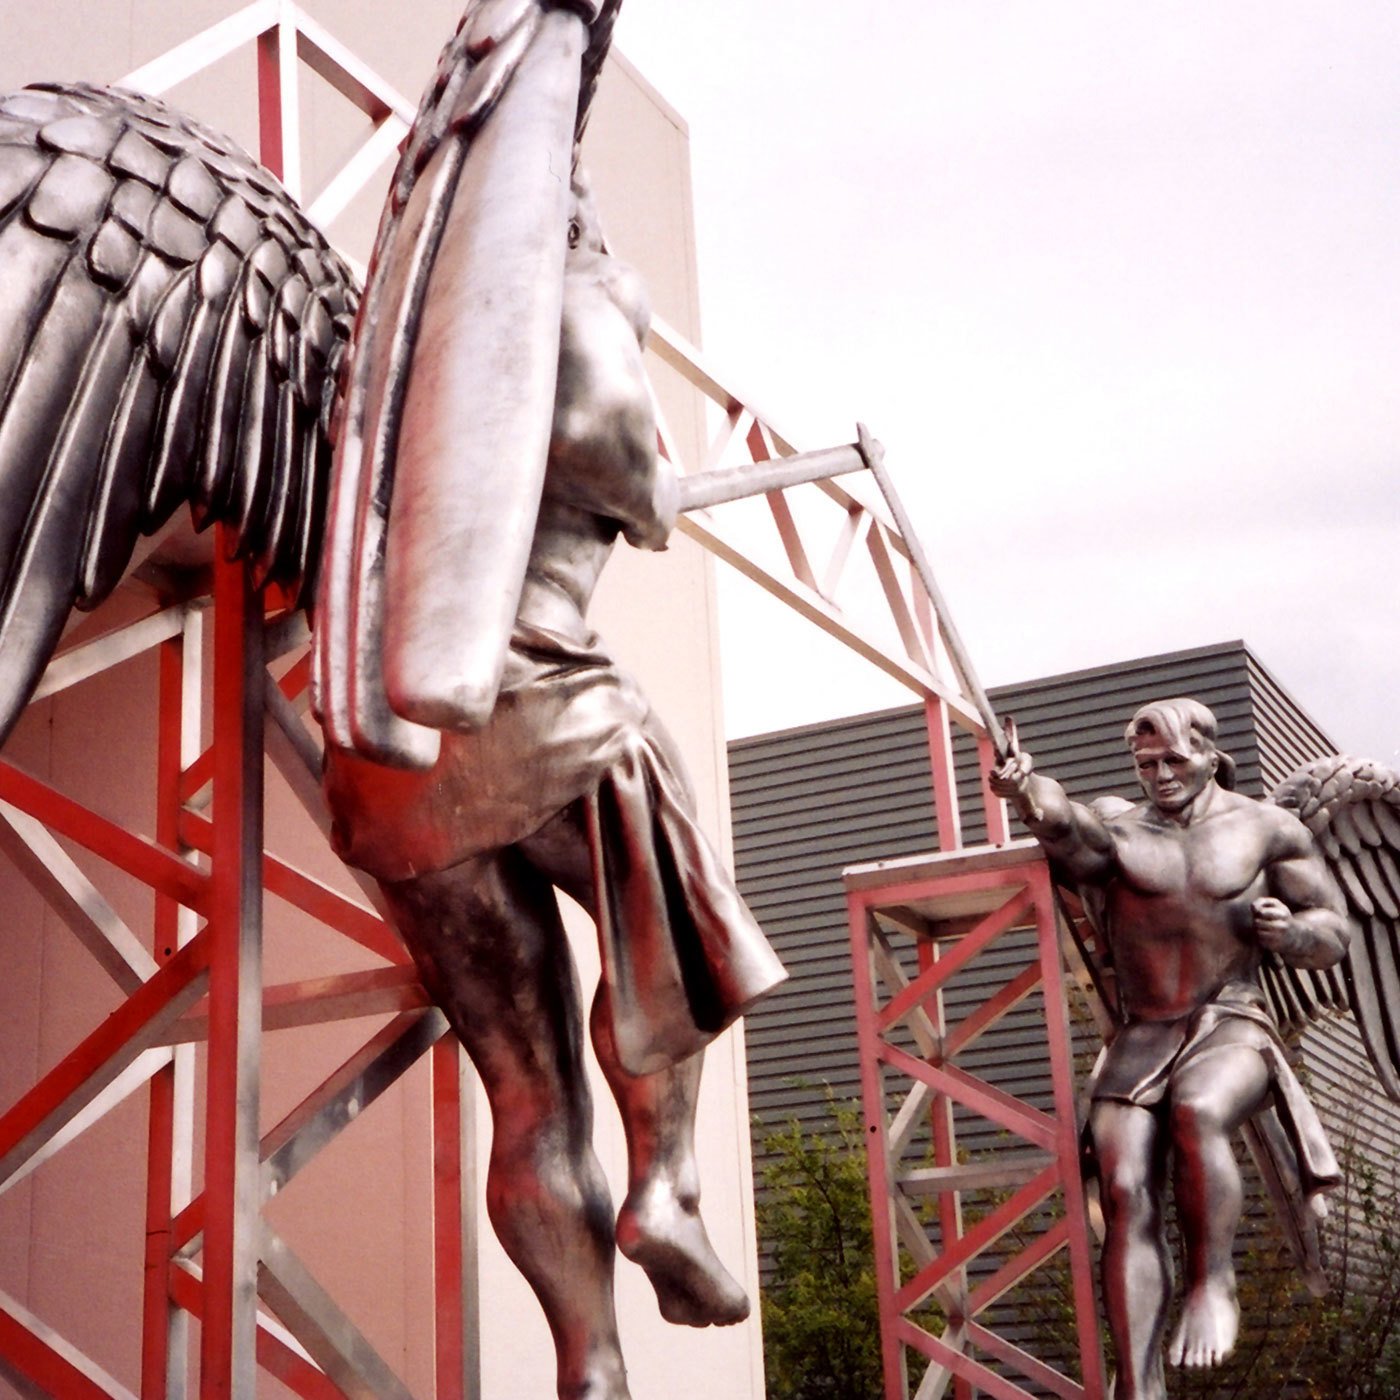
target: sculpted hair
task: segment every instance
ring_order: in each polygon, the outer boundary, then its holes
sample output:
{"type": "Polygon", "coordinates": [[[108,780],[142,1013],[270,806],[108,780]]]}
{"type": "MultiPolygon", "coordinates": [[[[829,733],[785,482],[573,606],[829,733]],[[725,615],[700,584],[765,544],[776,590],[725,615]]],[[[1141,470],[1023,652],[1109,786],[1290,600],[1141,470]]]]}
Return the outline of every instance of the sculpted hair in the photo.
{"type": "Polygon", "coordinates": [[[1134,713],[1125,730],[1125,739],[1130,749],[1135,749],[1141,740],[1154,738],[1181,753],[1188,753],[1193,746],[1216,753],[1219,763],[1215,778],[1223,788],[1234,789],[1236,781],[1236,763],[1230,756],[1217,748],[1217,721],[1212,711],[1196,699],[1180,697],[1149,703],[1134,713]]]}

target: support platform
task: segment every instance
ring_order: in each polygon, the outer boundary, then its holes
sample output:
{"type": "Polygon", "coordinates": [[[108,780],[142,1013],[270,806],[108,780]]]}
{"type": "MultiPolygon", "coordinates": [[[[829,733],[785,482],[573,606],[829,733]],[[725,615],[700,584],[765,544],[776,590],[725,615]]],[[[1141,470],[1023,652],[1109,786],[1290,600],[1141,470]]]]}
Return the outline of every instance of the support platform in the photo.
{"type": "Polygon", "coordinates": [[[924,1365],[915,1400],[979,1394],[1012,1400],[1048,1393],[1070,1400],[1103,1400],[1105,1390],[1081,1174],[1066,996],[1055,890],[1036,843],[1022,843],[862,865],[846,872],[887,1400],[909,1400],[911,1359],[924,1365]],[[990,1081],[1013,1077],[976,1063],[980,1042],[1019,1008],[1020,1024],[1002,1042],[1049,1071],[1050,1101],[1034,1102],[990,1081]],[[1002,983],[993,996],[956,1007],[958,975],[978,960],[996,959],[1002,983]]]}

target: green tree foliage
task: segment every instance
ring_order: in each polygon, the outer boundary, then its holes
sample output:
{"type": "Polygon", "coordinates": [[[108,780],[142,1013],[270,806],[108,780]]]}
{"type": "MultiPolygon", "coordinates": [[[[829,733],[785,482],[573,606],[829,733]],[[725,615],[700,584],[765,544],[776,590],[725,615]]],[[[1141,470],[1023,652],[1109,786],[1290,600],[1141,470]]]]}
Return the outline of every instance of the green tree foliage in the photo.
{"type": "Polygon", "coordinates": [[[828,1087],[826,1119],[816,1132],[805,1132],[796,1120],[766,1140],[772,1159],[763,1172],[764,1193],[757,1210],[759,1236],[772,1261],[772,1275],[762,1294],[762,1314],[769,1400],[878,1400],[882,1393],[878,1312],[862,1121],[858,1105],[838,1100],[828,1087]]]}

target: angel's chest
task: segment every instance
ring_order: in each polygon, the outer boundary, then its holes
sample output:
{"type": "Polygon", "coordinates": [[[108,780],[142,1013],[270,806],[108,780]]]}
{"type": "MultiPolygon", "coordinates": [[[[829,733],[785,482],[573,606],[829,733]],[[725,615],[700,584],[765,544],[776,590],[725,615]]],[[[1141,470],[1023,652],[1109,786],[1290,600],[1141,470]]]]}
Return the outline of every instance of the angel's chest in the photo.
{"type": "Polygon", "coordinates": [[[1142,831],[1119,843],[1119,865],[1125,889],[1143,897],[1177,898],[1191,902],[1227,902],[1251,894],[1260,874],[1261,862],[1253,843],[1227,830],[1206,831],[1191,828],[1166,832],[1142,831]]]}

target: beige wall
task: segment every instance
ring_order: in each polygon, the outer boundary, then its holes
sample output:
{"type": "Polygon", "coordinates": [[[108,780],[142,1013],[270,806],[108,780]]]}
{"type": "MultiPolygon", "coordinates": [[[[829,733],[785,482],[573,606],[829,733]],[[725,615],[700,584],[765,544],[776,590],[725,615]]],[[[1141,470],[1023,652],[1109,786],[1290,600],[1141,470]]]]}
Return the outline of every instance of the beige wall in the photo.
{"type": "MultiPolygon", "coordinates": [[[[427,1099],[422,1067],[366,1114],[270,1207],[270,1218],[419,1395],[431,1395],[427,1099]]],[[[0,1283],[130,1387],[138,1382],[145,1099],[140,1094],[0,1201],[0,1283]]],[[[727,815],[710,563],[694,545],[682,540],[662,556],[621,552],[600,589],[593,619],[626,664],[638,673],[687,754],[707,827],[727,842],[727,815]]],[[[625,63],[615,62],[604,79],[587,140],[587,154],[612,247],[644,272],[659,314],[698,339],[687,137],[683,123],[625,63]]],[[[6,868],[0,877],[0,1110],[60,1058],[117,1002],[109,983],[27,886],[6,868]]],[[[27,714],[6,755],[109,814],[149,831],[153,806],[154,666],[137,660],[116,677],[27,714]]],[[[43,78],[113,80],[238,8],[232,0],[51,1],[5,7],[0,90],[43,78]]],[[[620,1308],[636,1400],[742,1400],[763,1394],[758,1325],[702,1333],[663,1325],[641,1272],[620,1262],[620,1308]]],[[[701,1135],[707,1214],[721,1254],[756,1288],[742,1039],[732,1032],[710,1052],[703,1090],[701,1135]]],[[[485,1400],[542,1400],[553,1393],[552,1350],[538,1307],[490,1237],[481,1214],[485,1400]]],[[[409,8],[372,0],[306,0],[303,7],[414,102],[462,0],[418,0],[409,8]]],[[[372,1031],[373,1023],[358,1022],[311,1032],[283,1032],[266,1038],[263,1119],[269,1128],[372,1031]]],[[[366,965],[365,959],[273,900],[267,914],[268,980],[282,981],[366,965]]],[[[178,90],[173,98],[251,145],[255,139],[252,56],[247,51],[178,90]]],[[[366,128],[350,122],[342,99],[304,71],[307,189],[313,193],[366,128]]],[[[269,842],[329,882],[344,880],[274,776],[270,776],[269,842]]],[[[364,259],[378,210],[378,196],[367,196],[331,231],[352,255],[364,259]]],[[[613,1105],[600,1091],[598,1142],[616,1192],[624,1179],[624,1148],[613,1105]]],[[[137,931],[149,926],[149,895],[103,871],[101,886],[137,931]]],[[[693,444],[701,428],[696,406],[682,400],[665,404],[674,431],[693,444]]],[[[596,951],[587,921],[574,921],[584,987],[596,978],[596,951]]],[[[484,1164],[489,1127],[481,1122],[477,1149],[484,1164]]]]}

